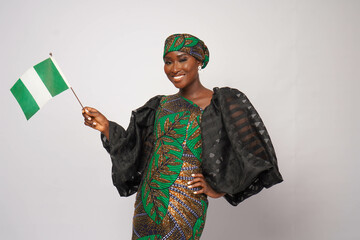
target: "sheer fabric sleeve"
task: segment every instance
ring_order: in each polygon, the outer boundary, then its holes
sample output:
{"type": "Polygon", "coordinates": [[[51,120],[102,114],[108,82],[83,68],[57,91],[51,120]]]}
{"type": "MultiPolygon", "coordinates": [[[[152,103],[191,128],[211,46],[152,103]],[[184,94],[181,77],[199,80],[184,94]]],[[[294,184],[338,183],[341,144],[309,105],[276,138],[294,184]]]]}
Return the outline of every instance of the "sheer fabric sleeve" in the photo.
{"type": "Polygon", "coordinates": [[[151,153],[152,149],[152,136],[155,113],[160,100],[162,96],[156,96],[148,101],[144,106],[132,112],[132,114],[128,128],[126,130],[115,122],[109,121],[109,140],[101,133],[101,140],[104,147],[110,155],[112,162],[112,177],[113,183],[121,196],[129,196],[137,192],[148,157],[151,153]]]}
{"type": "Polygon", "coordinates": [[[277,183],[281,182],[282,178],[277,165],[277,161],[274,149],[267,131],[259,115],[246,96],[236,89],[224,88],[215,91],[213,101],[205,116],[205,110],[203,116],[204,125],[203,148],[204,153],[203,162],[204,175],[211,186],[217,191],[226,193],[225,197],[228,202],[235,206],[247,198],[261,191],[264,187],[268,188],[277,183]]]}

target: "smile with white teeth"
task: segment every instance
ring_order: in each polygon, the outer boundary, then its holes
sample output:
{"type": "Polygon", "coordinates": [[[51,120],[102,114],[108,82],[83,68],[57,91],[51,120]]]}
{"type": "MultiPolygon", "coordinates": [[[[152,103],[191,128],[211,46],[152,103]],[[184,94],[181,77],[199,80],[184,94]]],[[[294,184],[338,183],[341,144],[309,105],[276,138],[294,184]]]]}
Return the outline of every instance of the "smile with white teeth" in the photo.
{"type": "Polygon", "coordinates": [[[185,76],[183,75],[178,75],[180,76],[176,76],[172,77],[175,79],[173,80],[179,80],[185,76]]]}

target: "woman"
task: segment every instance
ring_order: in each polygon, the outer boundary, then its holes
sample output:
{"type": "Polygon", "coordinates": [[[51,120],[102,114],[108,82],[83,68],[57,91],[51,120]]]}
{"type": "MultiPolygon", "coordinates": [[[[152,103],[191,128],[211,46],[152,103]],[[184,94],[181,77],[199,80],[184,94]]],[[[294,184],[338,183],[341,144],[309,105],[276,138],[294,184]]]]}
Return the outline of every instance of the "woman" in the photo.
{"type": "Polygon", "coordinates": [[[164,96],[155,96],[142,107],[133,112],[129,126],[126,131],[119,125],[110,121],[94,108],[84,107],[83,114],[86,125],[100,131],[104,147],[110,154],[113,163],[112,172],[113,182],[121,196],[128,196],[137,192],[133,225],[133,239],[199,239],[204,227],[208,202],[206,197],[218,198],[224,196],[227,201],[235,206],[245,199],[259,192],[263,187],[267,188],[282,181],[278,168],[274,150],[266,130],[258,114],[244,94],[235,89],[225,88],[215,88],[213,92],[202,85],[199,78],[199,70],[206,67],[209,60],[209,52],[203,41],[189,34],[173,34],[166,39],[163,58],[165,63],[164,70],[168,78],[179,91],[176,95],[164,96]]]}

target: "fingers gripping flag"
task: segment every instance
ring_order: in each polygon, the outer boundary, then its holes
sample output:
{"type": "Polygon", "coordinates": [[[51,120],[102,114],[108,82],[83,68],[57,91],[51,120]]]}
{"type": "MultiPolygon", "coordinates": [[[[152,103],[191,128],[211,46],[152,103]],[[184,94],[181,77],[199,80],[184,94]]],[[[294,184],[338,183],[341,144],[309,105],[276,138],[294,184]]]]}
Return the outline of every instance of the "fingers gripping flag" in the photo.
{"type": "Polygon", "coordinates": [[[16,99],[28,120],[41,108],[43,107],[48,100],[66,90],[71,87],[66,80],[60,69],[54,59],[50,57],[31,68],[24,73],[13,86],[10,90],[16,99]]]}

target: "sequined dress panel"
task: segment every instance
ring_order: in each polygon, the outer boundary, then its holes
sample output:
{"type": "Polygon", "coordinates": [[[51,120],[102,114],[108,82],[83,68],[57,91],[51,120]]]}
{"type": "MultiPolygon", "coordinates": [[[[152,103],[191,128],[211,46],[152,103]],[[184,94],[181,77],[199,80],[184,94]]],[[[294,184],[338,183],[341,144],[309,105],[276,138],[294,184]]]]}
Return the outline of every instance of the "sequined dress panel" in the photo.
{"type": "Polygon", "coordinates": [[[155,141],[152,155],[145,172],[144,177],[137,193],[135,205],[135,209],[133,221],[133,234],[132,239],[154,239],[193,240],[200,239],[201,234],[204,227],[208,203],[206,195],[203,194],[197,195],[193,192],[200,189],[192,188],[188,188],[187,182],[194,178],[190,174],[197,173],[201,173],[201,159],[202,147],[200,124],[202,113],[202,109],[190,101],[177,94],[176,95],[166,96],[161,99],[160,105],[156,113],[154,128],[155,141]]]}

